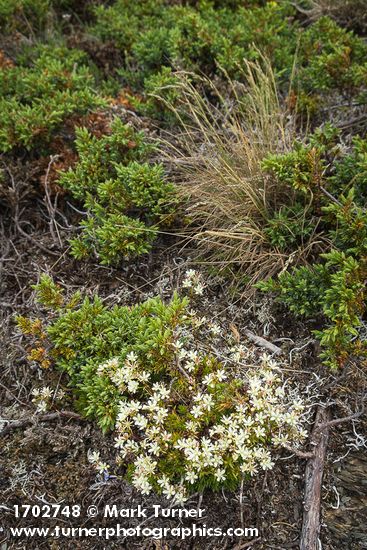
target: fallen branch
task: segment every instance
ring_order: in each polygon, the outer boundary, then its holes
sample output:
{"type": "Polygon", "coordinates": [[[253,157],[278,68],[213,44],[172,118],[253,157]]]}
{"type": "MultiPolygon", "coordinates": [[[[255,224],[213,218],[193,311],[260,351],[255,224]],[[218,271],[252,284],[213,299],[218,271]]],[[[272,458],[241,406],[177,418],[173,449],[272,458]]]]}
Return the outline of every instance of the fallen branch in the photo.
{"type": "Polygon", "coordinates": [[[250,340],[258,346],[266,349],[272,353],[273,354],[281,354],[282,352],[281,348],[273,344],[262,337],[256,335],[247,329],[244,330],[245,334],[249,340],[250,340]]]}
{"type": "Polygon", "coordinates": [[[56,420],[62,418],[71,418],[79,420],[84,420],[79,414],[71,411],[62,411],[64,410],[40,415],[31,416],[23,419],[11,421],[11,420],[4,419],[8,424],[0,430],[0,436],[6,435],[12,431],[19,428],[24,428],[28,426],[33,424],[35,425],[39,422],[46,422],[56,420]]]}
{"type": "Polygon", "coordinates": [[[320,530],[320,514],[321,492],[323,472],[326,452],[329,432],[329,422],[330,414],[329,409],[320,406],[317,411],[314,427],[311,437],[311,445],[315,446],[314,456],[310,458],[306,466],[305,477],[304,504],[303,522],[300,540],[300,550],[317,550],[320,530]]]}

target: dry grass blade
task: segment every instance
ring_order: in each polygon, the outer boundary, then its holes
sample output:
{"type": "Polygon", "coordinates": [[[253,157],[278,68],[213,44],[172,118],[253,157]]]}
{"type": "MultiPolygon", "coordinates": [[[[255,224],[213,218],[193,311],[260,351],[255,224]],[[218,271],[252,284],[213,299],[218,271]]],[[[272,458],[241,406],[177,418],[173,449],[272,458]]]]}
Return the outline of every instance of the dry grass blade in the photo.
{"type": "Polygon", "coordinates": [[[273,72],[268,60],[262,58],[258,64],[245,62],[246,86],[226,79],[230,89],[230,96],[223,96],[218,86],[210,80],[183,73],[178,73],[180,98],[179,105],[171,106],[183,131],[175,136],[176,147],[172,145],[172,139],[167,140],[169,161],[173,164],[180,194],[187,205],[186,213],[191,221],[192,236],[199,244],[198,248],[201,256],[208,263],[222,269],[238,269],[250,286],[258,280],[268,277],[285,268],[288,263],[306,255],[310,247],[310,241],[306,242],[290,256],[270,245],[264,227],[282,205],[292,205],[295,197],[290,189],[281,186],[261,171],[261,162],[267,154],[290,150],[294,137],[292,124],[281,105],[273,72]]]}

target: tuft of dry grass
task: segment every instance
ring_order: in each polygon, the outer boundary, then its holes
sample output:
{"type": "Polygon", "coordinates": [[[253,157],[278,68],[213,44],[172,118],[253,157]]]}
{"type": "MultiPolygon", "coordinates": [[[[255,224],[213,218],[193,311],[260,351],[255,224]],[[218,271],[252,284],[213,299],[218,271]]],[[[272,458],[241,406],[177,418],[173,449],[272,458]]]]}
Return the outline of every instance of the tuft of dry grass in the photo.
{"type": "Polygon", "coordinates": [[[311,241],[306,242],[290,255],[271,246],[264,230],[268,221],[282,205],[293,205],[295,198],[293,192],[273,180],[260,169],[261,162],[267,154],[288,151],[295,137],[292,121],[281,104],[273,72],[269,62],[263,58],[257,63],[245,62],[246,84],[242,85],[227,78],[226,84],[230,89],[230,96],[224,96],[219,86],[209,79],[184,73],[178,73],[179,103],[171,107],[179,122],[174,138],[176,145],[172,145],[172,138],[167,140],[169,161],[173,164],[180,195],[186,206],[186,214],[190,224],[191,238],[195,239],[201,261],[223,270],[239,273],[249,288],[257,281],[269,277],[286,268],[288,264],[306,256],[312,245],[311,241]]]}

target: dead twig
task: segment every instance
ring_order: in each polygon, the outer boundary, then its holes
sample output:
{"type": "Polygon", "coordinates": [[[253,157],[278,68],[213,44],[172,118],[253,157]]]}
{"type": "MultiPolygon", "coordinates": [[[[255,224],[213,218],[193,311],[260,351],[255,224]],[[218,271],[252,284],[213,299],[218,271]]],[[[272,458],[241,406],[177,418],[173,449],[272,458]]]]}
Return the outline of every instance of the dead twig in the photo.
{"type": "Polygon", "coordinates": [[[17,225],[18,232],[35,246],[45,253],[49,255],[55,256],[59,256],[60,254],[49,249],[45,247],[39,242],[30,235],[25,232],[20,226],[21,225],[17,225]]]}
{"type": "Polygon", "coordinates": [[[283,444],[282,447],[283,447],[290,452],[296,456],[303,459],[310,459],[314,457],[315,456],[313,452],[307,452],[301,451],[297,449],[292,448],[292,447],[285,444],[283,444]]]}
{"type": "Polygon", "coordinates": [[[351,415],[345,417],[339,418],[334,419],[324,423],[315,428],[314,433],[316,433],[334,426],[338,425],[342,423],[348,422],[358,418],[363,415],[364,411],[364,407],[362,410],[355,413],[351,415]]]}
{"type": "Polygon", "coordinates": [[[263,337],[256,335],[247,329],[246,328],[244,332],[246,336],[246,337],[258,346],[266,349],[272,353],[273,354],[280,354],[282,353],[282,349],[263,338],[263,337]]]}
{"type": "Polygon", "coordinates": [[[24,428],[30,425],[35,424],[39,422],[47,422],[55,420],[62,418],[70,418],[78,420],[83,420],[83,418],[78,414],[72,411],[65,411],[60,411],[34,416],[12,421],[13,420],[3,419],[8,423],[0,432],[0,436],[6,435],[12,431],[19,428],[24,428]]]}
{"type": "Polygon", "coordinates": [[[55,243],[62,247],[62,243],[61,239],[55,218],[57,210],[57,204],[58,194],[56,194],[54,201],[52,204],[50,191],[49,186],[49,178],[50,172],[52,165],[55,161],[59,159],[60,155],[51,155],[44,180],[45,197],[45,201],[47,208],[49,216],[49,224],[50,232],[55,243]]]}

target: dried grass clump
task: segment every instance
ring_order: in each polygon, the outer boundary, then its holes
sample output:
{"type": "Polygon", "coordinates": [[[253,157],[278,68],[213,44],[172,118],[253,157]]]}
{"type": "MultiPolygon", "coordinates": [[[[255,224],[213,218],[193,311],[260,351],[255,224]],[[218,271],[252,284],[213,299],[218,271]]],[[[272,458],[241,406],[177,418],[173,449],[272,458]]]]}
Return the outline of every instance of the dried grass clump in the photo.
{"type": "Polygon", "coordinates": [[[258,64],[246,63],[246,85],[228,80],[230,96],[223,96],[218,85],[206,78],[199,78],[186,74],[178,74],[180,102],[172,107],[183,131],[175,133],[175,146],[169,145],[169,156],[176,169],[179,191],[187,206],[186,212],[191,223],[191,236],[197,241],[199,253],[202,260],[223,270],[240,272],[242,280],[250,286],[258,280],[271,276],[283,269],[291,262],[305,256],[310,246],[310,241],[290,255],[271,246],[264,230],[268,222],[282,205],[292,205],[295,199],[294,193],[287,187],[283,187],[261,171],[260,165],[266,154],[288,151],[294,139],[292,123],[280,103],[275,79],[269,62],[263,59],[258,64]]]}

